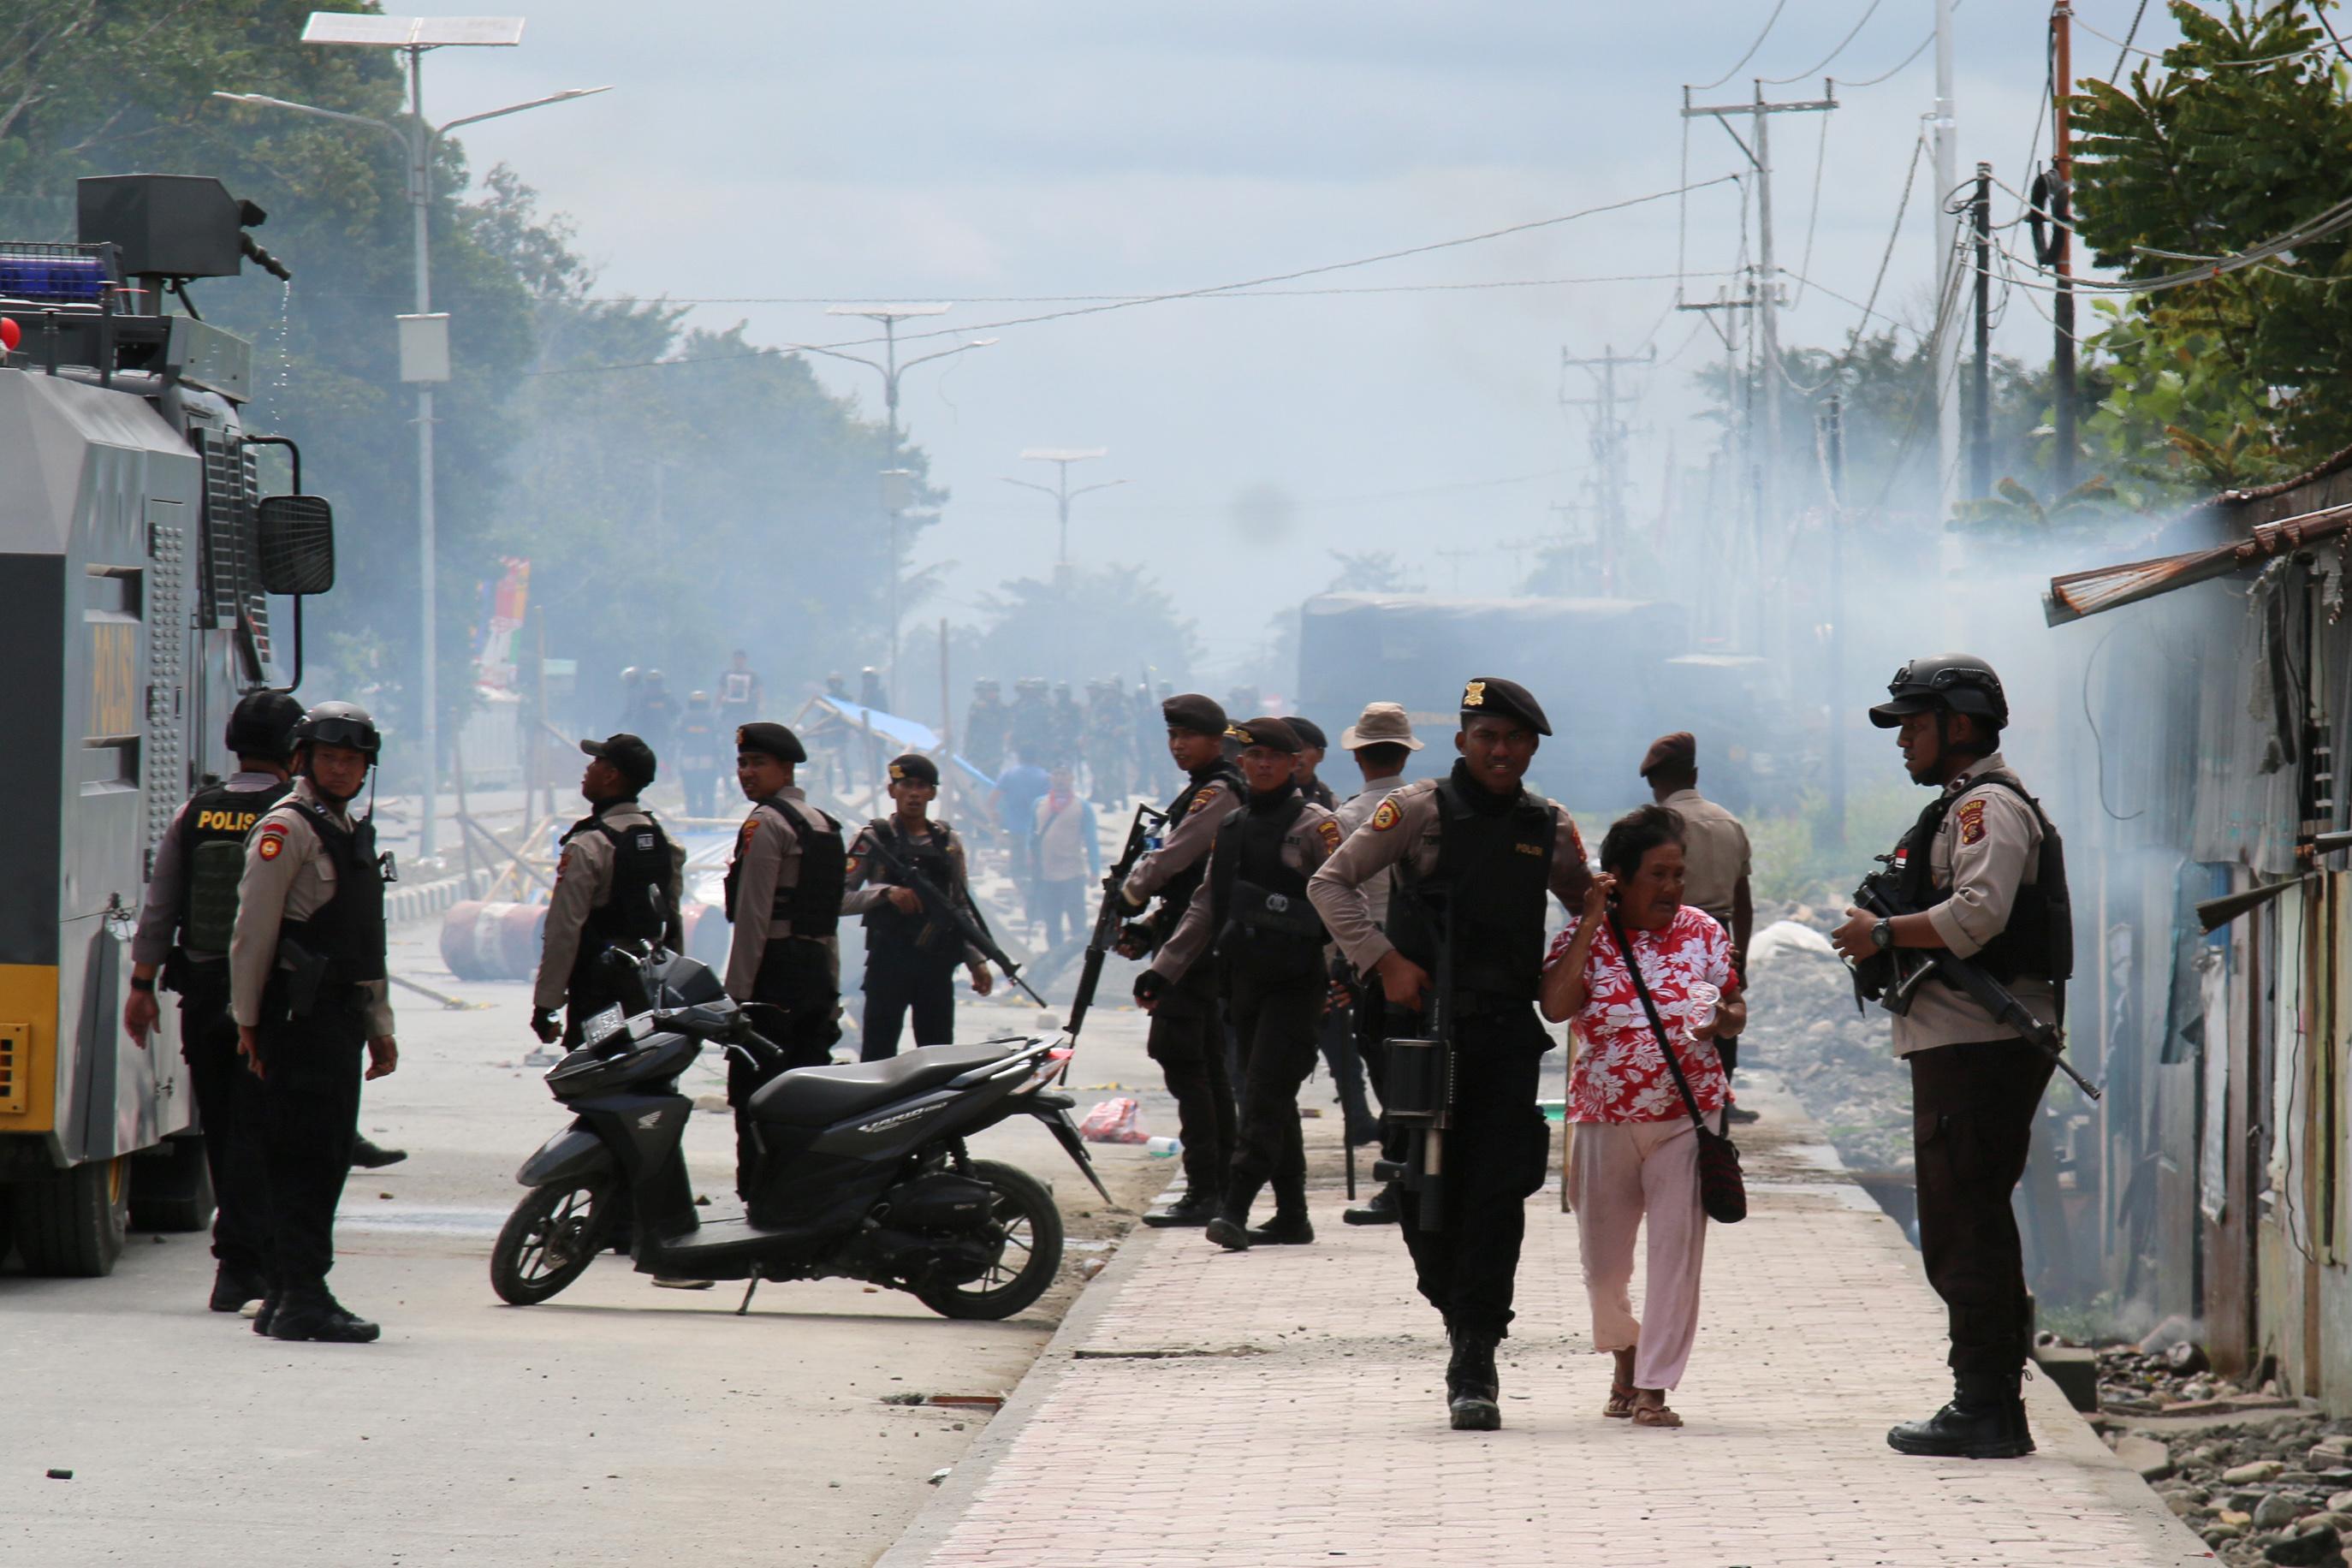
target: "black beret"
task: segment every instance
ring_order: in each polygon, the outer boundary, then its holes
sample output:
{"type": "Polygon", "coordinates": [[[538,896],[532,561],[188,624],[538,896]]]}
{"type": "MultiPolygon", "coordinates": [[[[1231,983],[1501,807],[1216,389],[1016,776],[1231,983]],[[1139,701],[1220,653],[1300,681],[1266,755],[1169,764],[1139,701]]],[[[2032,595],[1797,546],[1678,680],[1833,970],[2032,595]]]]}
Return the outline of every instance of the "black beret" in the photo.
{"type": "Polygon", "coordinates": [[[736,731],[737,752],[764,754],[788,763],[801,763],[809,760],[804,746],[792,730],[784,725],[770,721],[757,721],[739,726],[736,731]]]}
{"type": "Polygon", "coordinates": [[[1188,692],[1166,698],[1160,706],[1168,729],[1187,731],[1221,737],[1227,730],[1228,721],[1223,707],[1205,694],[1188,692]]]}
{"type": "Polygon", "coordinates": [[[1302,716],[1291,715],[1284,717],[1283,721],[1293,731],[1305,749],[1328,750],[1328,737],[1318,725],[1302,716]]]}
{"type": "Polygon", "coordinates": [[[1541,737],[1553,734],[1548,721],[1533,695],[1518,683],[1502,678],[1480,677],[1465,682],[1459,714],[1465,722],[1478,717],[1495,717],[1522,722],[1541,737]]]}
{"type": "Polygon", "coordinates": [[[623,732],[614,734],[603,742],[584,739],[579,742],[580,750],[587,755],[608,762],[627,779],[640,787],[652,784],[656,777],[657,766],[656,755],[646,742],[633,734],[623,732]]]}
{"type": "Polygon", "coordinates": [[[940,782],[939,770],[933,759],[919,752],[908,752],[894,759],[887,765],[890,781],[911,780],[936,787],[940,782]]]}
{"type": "Polygon", "coordinates": [[[1262,747],[1296,756],[1302,749],[1300,739],[1289,721],[1278,718],[1267,717],[1248,720],[1230,725],[1224,734],[1243,747],[1262,747]]]}

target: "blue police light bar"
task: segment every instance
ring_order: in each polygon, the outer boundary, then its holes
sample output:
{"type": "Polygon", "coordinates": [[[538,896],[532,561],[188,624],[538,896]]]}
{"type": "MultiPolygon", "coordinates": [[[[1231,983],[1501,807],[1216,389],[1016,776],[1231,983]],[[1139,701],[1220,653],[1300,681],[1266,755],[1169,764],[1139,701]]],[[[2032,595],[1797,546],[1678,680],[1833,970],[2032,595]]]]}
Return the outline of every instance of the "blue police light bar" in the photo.
{"type": "Polygon", "coordinates": [[[98,307],[115,280],[106,257],[77,246],[0,241],[0,299],[43,304],[98,307]]]}

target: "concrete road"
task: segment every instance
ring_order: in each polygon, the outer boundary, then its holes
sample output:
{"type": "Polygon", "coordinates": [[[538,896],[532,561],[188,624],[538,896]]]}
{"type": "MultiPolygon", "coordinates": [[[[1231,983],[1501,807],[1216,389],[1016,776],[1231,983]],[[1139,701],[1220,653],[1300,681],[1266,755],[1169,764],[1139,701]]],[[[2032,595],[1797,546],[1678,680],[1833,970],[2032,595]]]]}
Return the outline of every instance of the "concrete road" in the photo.
{"type": "MultiPolygon", "coordinates": [[[[748,1317],[733,1317],[740,1287],[693,1293],[656,1289],[608,1255],[553,1303],[515,1310],[492,1295],[486,1263],[497,1229],[518,1195],[513,1169],[564,1120],[521,1057],[530,1045],[525,986],[458,984],[439,965],[433,926],[395,932],[393,968],[474,1005],[458,1013],[400,994],[402,1068],[369,1089],[362,1124],[375,1140],[409,1150],[405,1163],[353,1175],[343,1204],[334,1289],[386,1331],[372,1347],[283,1344],[253,1336],[245,1319],[205,1310],[212,1265],[203,1237],[136,1235],[111,1279],[53,1281],[0,1273],[0,1563],[309,1564],[639,1563],[865,1564],[885,1549],[984,1426],[987,1411],[885,1404],[887,1395],[1006,1393],[1027,1369],[1076,1290],[1081,1271],[1125,1230],[1043,1130],[1028,1123],[991,1131],[975,1148],[1049,1180],[1071,1225],[1063,1280],[1036,1309],[1006,1324],[939,1319],[910,1297],[842,1281],[762,1286],[748,1317]]],[[[1152,1131],[1173,1131],[1173,1115],[1142,1052],[1141,1015],[1117,1007],[1092,1016],[1073,1078],[1082,1109],[1118,1084],[1142,1090],[1152,1131]]],[[[724,1110],[698,1111],[688,1142],[697,1190],[731,1203],[732,1131],[724,1110]]],[[[1172,1166],[1133,1148],[1099,1148],[1098,1164],[1116,1198],[1132,1210],[1165,1184],[1172,1166]]],[[[971,1038],[1031,1029],[1039,1013],[1026,1003],[968,1006],[961,1032],[971,1038]]],[[[688,1088],[717,1096],[719,1070],[698,1063],[688,1088]]]]}

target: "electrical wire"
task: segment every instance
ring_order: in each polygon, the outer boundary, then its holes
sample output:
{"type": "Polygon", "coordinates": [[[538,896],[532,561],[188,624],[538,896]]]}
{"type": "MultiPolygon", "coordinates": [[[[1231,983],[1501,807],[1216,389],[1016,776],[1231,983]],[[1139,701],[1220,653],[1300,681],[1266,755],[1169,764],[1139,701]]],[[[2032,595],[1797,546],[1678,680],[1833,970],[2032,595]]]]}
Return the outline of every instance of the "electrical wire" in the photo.
{"type": "Polygon", "coordinates": [[[1854,25],[1832,50],[1812,67],[1788,77],[1761,79],[1767,85],[1784,85],[1821,75],[1852,42],[1878,9],[1884,0],[1872,0],[1854,25]]]}
{"type": "MultiPolygon", "coordinates": [[[[1932,31],[1922,42],[1894,66],[1874,77],[1842,83],[1848,88],[1870,87],[1880,84],[1909,67],[1934,43],[1936,36],[1932,31]]],[[[1956,14],[1959,7],[1956,0],[1953,9],[1956,14]]]]}
{"type": "MultiPolygon", "coordinates": [[[[2340,47],[2332,41],[2277,54],[2242,60],[2221,60],[2207,62],[2201,68],[2210,70],[2221,69],[2252,68],[2305,58],[2335,50],[2340,47]]],[[[2136,55],[2161,63],[2166,51],[2153,51],[2139,47],[2099,30],[2077,16],[2075,25],[2092,36],[2118,46],[2126,56],[2136,55]]]]}
{"type": "Polygon", "coordinates": [[[2146,13],[2148,0],[2139,0],[2133,19],[2121,44],[2116,63],[2110,74],[2109,82],[2120,77],[2146,13]]]}
{"type": "MultiPolygon", "coordinates": [[[[1828,131],[1831,116],[1825,113],[1821,117],[1816,162],[1802,261],[1803,270],[1810,271],[1819,211],[1828,131]]],[[[1790,302],[1790,310],[1801,304],[1804,283],[1801,276],[1799,291],[1790,302]]]]}
{"type": "MultiPolygon", "coordinates": [[[[1208,299],[1295,298],[1503,289],[1676,280],[1679,273],[1650,273],[1289,289],[1233,289],[1203,296],[1208,299]]],[[[583,297],[583,303],[690,305],[882,305],[905,300],[906,295],[864,298],[837,295],[786,297],[702,297],[604,295],[583,297]]],[[[958,304],[1043,304],[1143,301],[1163,297],[1156,294],[1088,293],[1048,296],[964,296],[958,304]]],[[[1729,276],[1729,272],[1713,271],[1688,274],[1699,278],[1729,276]]]]}
{"type": "Polygon", "coordinates": [[[1785,7],[1787,0],[1779,0],[1761,30],[1741,57],[1721,76],[1709,82],[1691,85],[1697,90],[1712,89],[1728,80],[1748,64],[1769,35],[1785,7]]]}
{"type": "MultiPolygon", "coordinates": [[[[1148,305],[1216,296],[1471,245],[1574,222],[1591,216],[1624,210],[1725,183],[1738,184],[1738,176],[1727,174],[1685,185],[1473,234],[1339,262],[1324,264],[1222,284],[1086,305],[1062,310],[898,335],[898,344],[1083,317],[1148,305]]],[[[764,357],[806,350],[830,351],[884,343],[885,337],[872,335],[824,344],[790,344],[721,354],[685,356],[596,365],[551,368],[524,373],[528,375],[567,375],[764,357]]]]}

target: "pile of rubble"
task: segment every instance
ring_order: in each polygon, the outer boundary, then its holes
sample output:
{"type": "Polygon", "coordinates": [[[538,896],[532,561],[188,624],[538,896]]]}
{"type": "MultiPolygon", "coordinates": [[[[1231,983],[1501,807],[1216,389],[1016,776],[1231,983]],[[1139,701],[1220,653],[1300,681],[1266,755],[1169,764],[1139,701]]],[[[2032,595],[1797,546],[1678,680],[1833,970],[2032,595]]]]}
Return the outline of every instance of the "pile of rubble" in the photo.
{"type": "Polygon", "coordinates": [[[2221,1562],[2235,1564],[2314,1564],[2343,1568],[2343,1541],[2352,1534],[2352,1422],[2329,1423],[2314,1414],[2255,1425],[2223,1426],[2161,1440],[2132,1433],[2116,1438],[2118,1455],[2140,1468],[2168,1508],[2203,1539],[2221,1562]]]}
{"type": "Polygon", "coordinates": [[[1908,1075],[1891,1053],[1889,1016],[1875,1006],[1857,1011],[1849,972],[1825,941],[1842,911],[1801,905],[1759,906],[1748,973],[1749,1022],[1741,1043],[1741,1061],[1774,1070],[1822,1130],[1846,1166],[1860,1177],[1908,1181],[1913,1164],[1908,1075]]]}

